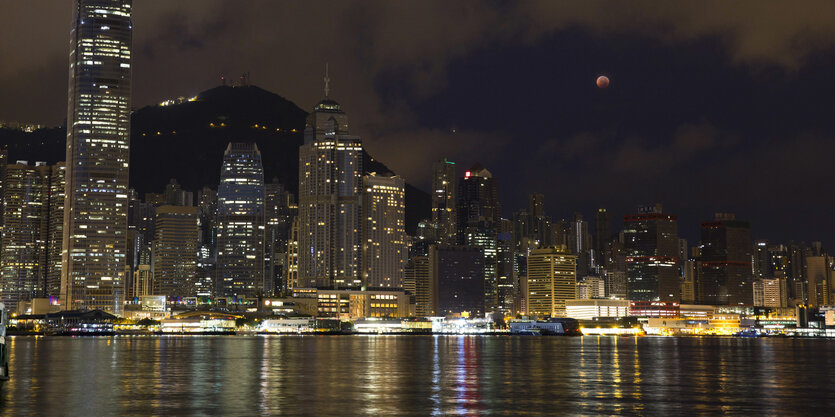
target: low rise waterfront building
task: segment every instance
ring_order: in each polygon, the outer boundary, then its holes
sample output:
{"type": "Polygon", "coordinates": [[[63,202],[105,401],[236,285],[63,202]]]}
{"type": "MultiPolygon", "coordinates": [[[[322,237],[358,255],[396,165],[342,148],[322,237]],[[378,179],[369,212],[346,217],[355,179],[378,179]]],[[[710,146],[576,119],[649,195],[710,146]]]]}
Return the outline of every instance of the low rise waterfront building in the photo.
{"type": "Polygon", "coordinates": [[[619,318],[629,316],[630,301],[626,300],[596,299],[579,299],[577,300],[566,300],[565,305],[567,317],[581,320],[591,320],[601,318],[619,318]]]}

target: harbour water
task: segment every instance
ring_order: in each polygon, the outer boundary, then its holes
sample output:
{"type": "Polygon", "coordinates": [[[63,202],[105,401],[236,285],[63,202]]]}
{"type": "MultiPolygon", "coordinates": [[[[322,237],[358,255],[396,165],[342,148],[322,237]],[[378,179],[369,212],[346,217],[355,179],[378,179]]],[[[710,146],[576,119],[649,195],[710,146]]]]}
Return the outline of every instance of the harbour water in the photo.
{"type": "Polygon", "coordinates": [[[124,337],[26,337],[11,337],[11,379],[3,385],[0,407],[4,415],[292,415],[570,415],[574,414],[715,415],[832,415],[835,405],[835,342],[821,339],[557,337],[494,336],[146,336],[124,337]]]}

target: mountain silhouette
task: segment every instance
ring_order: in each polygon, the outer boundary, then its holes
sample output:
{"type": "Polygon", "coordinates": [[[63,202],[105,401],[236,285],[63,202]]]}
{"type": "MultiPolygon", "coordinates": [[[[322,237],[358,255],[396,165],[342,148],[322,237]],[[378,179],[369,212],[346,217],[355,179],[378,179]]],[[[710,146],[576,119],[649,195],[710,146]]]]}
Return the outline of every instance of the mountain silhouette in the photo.
{"type": "MultiPolygon", "coordinates": [[[[131,128],[131,164],[130,183],[140,194],[162,191],[172,177],[186,190],[198,190],[205,186],[217,189],[224,150],[229,142],[255,142],[261,153],[266,182],[276,179],[295,195],[298,190],[298,150],[303,141],[303,132],[307,113],[292,102],[278,95],[255,86],[219,86],[203,92],[192,98],[181,98],[162,105],[147,106],[133,112],[131,128]]],[[[51,164],[65,159],[66,132],[64,127],[37,130],[31,133],[0,128],[0,144],[8,147],[10,163],[17,160],[44,161],[51,164]]],[[[431,202],[428,193],[406,184],[406,214],[407,232],[414,234],[418,221],[429,217],[431,202]]],[[[365,152],[363,164],[366,172],[392,172],[389,168],[365,152]]]]}

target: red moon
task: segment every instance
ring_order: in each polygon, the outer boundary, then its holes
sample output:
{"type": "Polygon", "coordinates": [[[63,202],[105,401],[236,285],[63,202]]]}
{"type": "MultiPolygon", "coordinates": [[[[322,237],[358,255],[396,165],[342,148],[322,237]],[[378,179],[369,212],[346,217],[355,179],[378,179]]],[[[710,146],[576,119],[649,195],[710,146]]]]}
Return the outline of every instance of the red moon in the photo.
{"type": "Polygon", "coordinates": [[[608,87],[610,82],[609,78],[601,75],[597,78],[596,83],[597,87],[603,89],[608,87]]]}

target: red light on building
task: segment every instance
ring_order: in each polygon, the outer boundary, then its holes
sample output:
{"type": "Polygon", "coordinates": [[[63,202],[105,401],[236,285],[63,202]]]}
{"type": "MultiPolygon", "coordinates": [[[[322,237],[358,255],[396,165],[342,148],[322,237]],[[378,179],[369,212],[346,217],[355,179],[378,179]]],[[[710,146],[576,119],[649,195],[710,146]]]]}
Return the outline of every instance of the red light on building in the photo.
{"type": "Polygon", "coordinates": [[[465,174],[465,178],[469,178],[471,176],[471,172],[470,171],[466,171],[465,174]]]}

